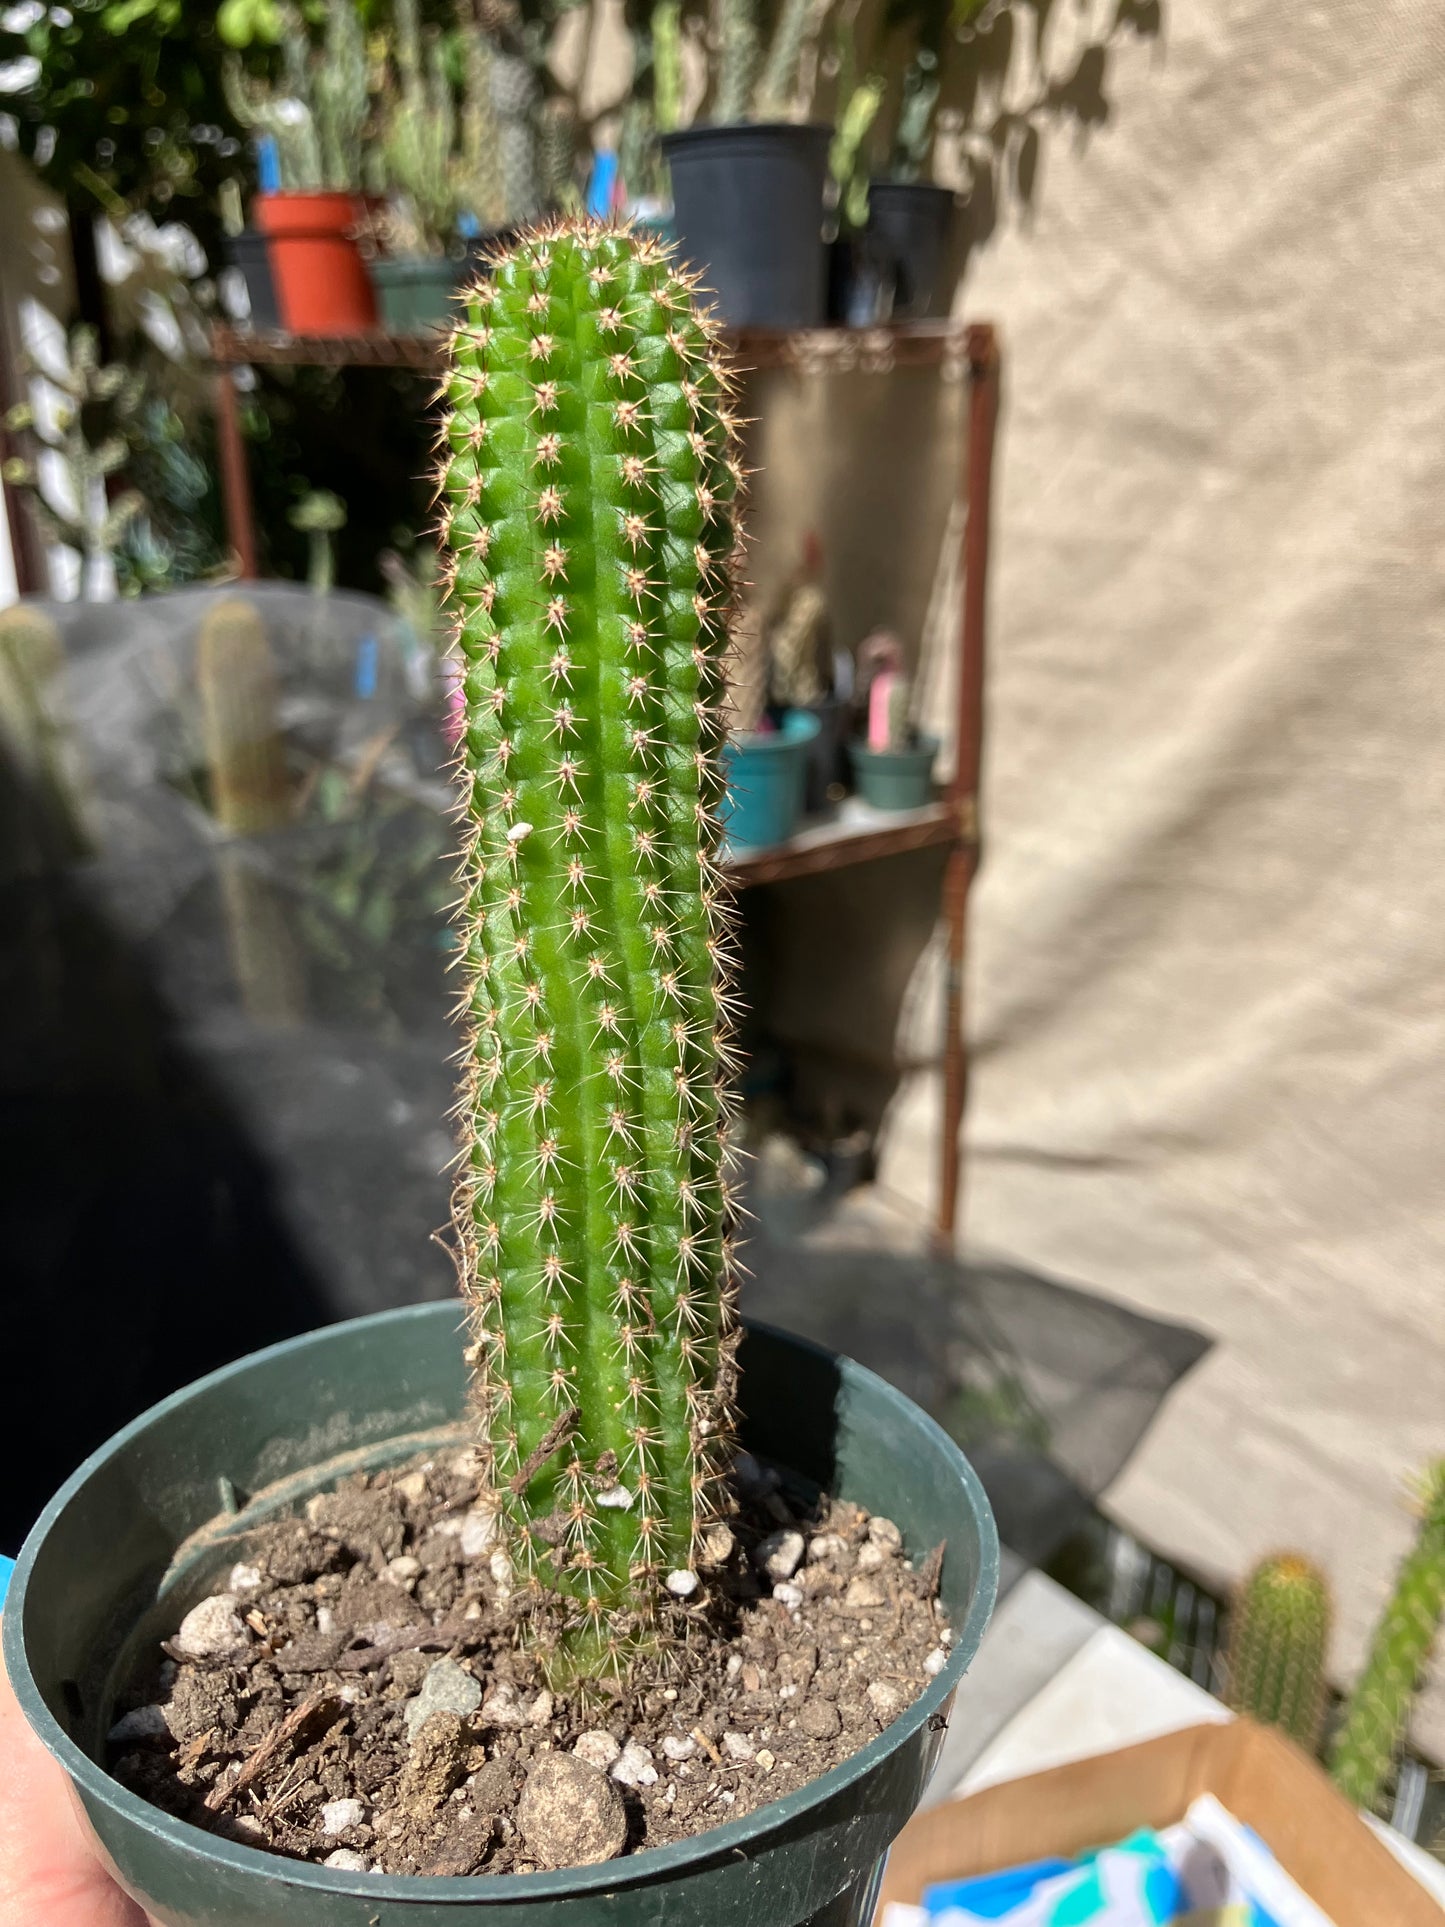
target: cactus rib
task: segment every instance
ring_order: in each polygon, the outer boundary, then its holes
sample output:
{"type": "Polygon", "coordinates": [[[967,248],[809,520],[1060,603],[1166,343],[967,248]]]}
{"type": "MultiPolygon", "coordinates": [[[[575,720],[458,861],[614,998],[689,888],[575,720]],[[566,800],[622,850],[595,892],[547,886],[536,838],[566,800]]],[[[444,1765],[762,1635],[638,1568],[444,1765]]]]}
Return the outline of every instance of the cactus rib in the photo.
{"type": "Polygon", "coordinates": [[[553,1598],[567,1665],[626,1671],[630,1632],[655,1618],[665,1573],[692,1563],[697,1535],[719,1508],[737,1332],[723,1226],[725,908],[717,875],[721,673],[731,598],[732,504],[738,481],[725,369],[664,249],[617,229],[572,221],[526,234],[469,293],[453,343],[441,483],[451,602],[464,664],[462,1010],[468,1032],[459,1169],[453,1204],[485,1458],[512,1564],[553,1598]]]}

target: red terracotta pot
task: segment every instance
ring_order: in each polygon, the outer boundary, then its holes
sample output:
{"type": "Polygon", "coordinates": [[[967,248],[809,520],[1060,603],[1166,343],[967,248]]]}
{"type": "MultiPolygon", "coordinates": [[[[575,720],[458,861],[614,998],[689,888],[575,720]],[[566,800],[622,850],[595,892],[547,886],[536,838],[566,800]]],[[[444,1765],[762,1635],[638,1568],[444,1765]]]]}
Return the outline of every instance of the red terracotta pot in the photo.
{"type": "Polygon", "coordinates": [[[297,334],[345,335],[376,329],[378,321],[374,292],[355,240],[360,214],[357,196],[335,192],[282,192],[257,197],[253,218],[269,239],[269,252],[283,327],[297,334]]]}

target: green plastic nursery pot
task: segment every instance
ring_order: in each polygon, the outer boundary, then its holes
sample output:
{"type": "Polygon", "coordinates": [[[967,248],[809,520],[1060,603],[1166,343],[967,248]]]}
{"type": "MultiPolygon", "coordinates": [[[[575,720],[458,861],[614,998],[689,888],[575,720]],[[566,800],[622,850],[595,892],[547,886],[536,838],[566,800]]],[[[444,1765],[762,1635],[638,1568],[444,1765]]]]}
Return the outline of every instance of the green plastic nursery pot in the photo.
{"type": "Polygon", "coordinates": [[[730,736],[723,749],[727,786],[721,813],[724,832],[730,844],[752,848],[781,843],[791,835],[804,809],[810,750],[820,731],[820,718],[804,709],[787,711],[778,730],[730,736]]]}
{"type": "Polygon", "coordinates": [[[169,1927],[629,1927],[864,1927],[886,1850],[917,1804],[938,1754],[954,1691],[983,1634],[995,1594],[999,1557],[992,1517],[978,1478],[952,1441],[902,1394],[859,1365],[763,1327],[750,1328],[742,1353],[743,1440],[755,1452],[897,1521],[913,1555],[948,1541],[940,1591],[955,1635],[946,1665],[918,1701],[859,1753],[800,1791],[694,1839],[598,1866],[530,1875],[409,1878],[328,1870],[222,1840],[153,1808],[109,1777],[101,1762],[118,1686],[138,1645],[162,1636],[234,1561],[245,1529],[359,1469],[380,1467],[461,1436],[466,1389],[458,1304],[444,1301],[356,1320],[278,1345],[204,1379],[152,1409],[89,1458],[46,1509],[20,1555],[3,1618],[5,1665],[27,1719],[67,1772],[104,1854],[124,1889],[169,1927]]]}
{"type": "Polygon", "coordinates": [[[924,738],[915,749],[878,751],[857,743],[849,746],[857,792],[868,804],[882,811],[899,812],[924,808],[932,800],[932,772],[939,745],[935,739],[924,738]]]}
{"type": "Polygon", "coordinates": [[[422,332],[445,324],[451,317],[453,299],[465,266],[446,257],[402,257],[373,260],[369,270],[376,292],[382,323],[392,333],[422,332]]]}

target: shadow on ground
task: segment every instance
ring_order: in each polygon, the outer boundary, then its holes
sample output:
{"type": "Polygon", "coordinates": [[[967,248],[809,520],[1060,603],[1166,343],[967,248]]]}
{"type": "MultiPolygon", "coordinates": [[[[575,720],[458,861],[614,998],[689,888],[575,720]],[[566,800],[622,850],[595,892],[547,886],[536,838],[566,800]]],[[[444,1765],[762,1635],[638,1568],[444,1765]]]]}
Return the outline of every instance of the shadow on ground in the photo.
{"type": "Polygon", "coordinates": [[[1084,1289],[1004,1264],[964,1263],[908,1248],[910,1229],[866,1190],[841,1200],[800,1235],[763,1207],[742,1252],[752,1274],[743,1288],[746,1314],[800,1333],[857,1358],[915,1398],[965,1446],[987,1487],[1005,1542],[1033,1563],[1044,1563],[1078,1530],[1094,1501],[1122,1470],[1173,1387],[1207,1353],[1211,1341],[1192,1328],[1144,1317],[1084,1289]]]}

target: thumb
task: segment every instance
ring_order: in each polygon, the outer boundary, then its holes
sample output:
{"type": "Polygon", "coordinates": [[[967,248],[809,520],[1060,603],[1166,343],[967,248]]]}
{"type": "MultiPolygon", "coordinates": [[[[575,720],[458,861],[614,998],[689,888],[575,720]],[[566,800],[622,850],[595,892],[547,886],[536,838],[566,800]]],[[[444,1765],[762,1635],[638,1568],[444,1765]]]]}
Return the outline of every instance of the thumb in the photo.
{"type": "Polygon", "coordinates": [[[0,1661],[0,1846],[0,1927],[147,1927],[145,1914],[118,1888],[98,1858],[66,1775],[28,1728],[0,1661]]]}

